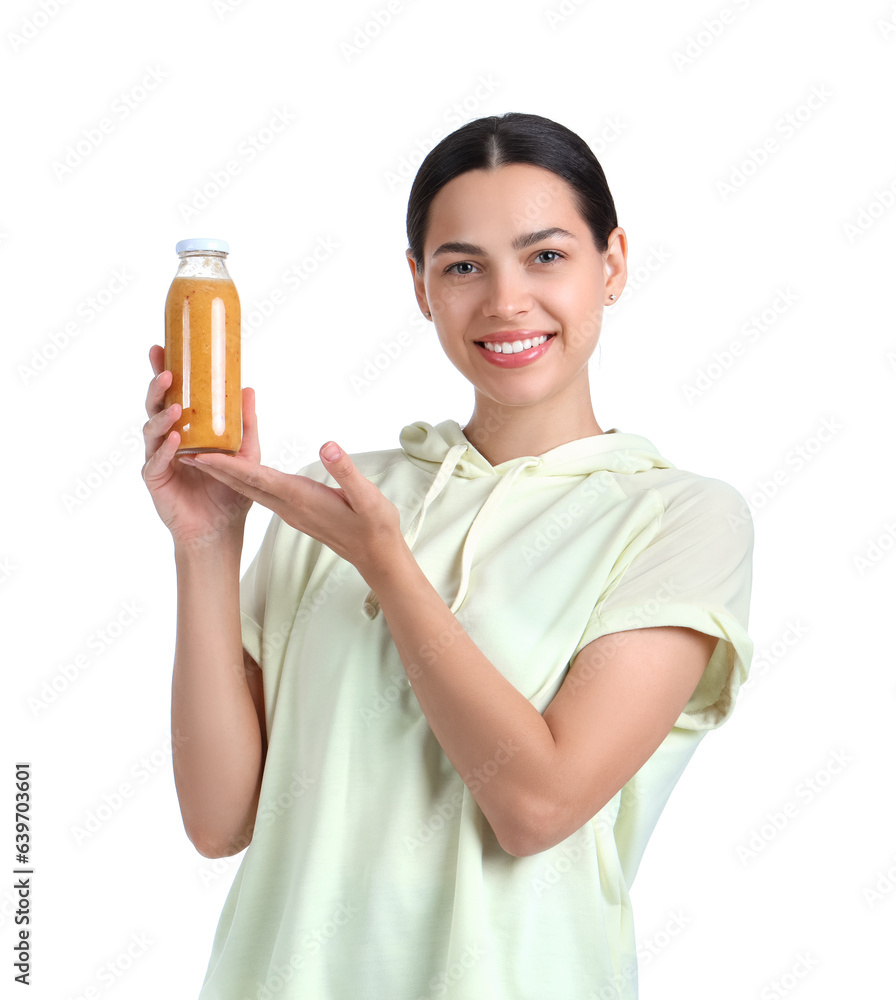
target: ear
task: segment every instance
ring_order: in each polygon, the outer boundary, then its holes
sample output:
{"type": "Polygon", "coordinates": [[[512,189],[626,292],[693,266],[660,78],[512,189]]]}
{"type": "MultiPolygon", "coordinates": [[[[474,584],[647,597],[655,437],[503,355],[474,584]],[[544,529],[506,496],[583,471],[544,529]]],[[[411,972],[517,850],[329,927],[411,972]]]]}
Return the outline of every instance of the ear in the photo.
{"type": "Polygon", "coordinates": [[[412,275],[416,299],[421,310],[424,314],[430,311],[429,305],[427,300],[422,272],[418,272],[418,270],[410,249],[406,250],[406,256],[412,275]]]}
{"type": "Polygon", "coordinates": [[[607,251],[603,254],[607,295],[614,292],[617,302],[627,281],[627,238],[623,228],[617,227],[609,234],[607,251]]]}

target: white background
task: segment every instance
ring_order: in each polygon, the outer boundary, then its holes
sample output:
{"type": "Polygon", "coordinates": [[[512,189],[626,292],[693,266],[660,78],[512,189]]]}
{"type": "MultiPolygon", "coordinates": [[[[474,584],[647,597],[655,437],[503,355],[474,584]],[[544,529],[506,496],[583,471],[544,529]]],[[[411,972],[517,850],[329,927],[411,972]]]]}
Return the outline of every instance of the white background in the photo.
{"type": "MultiPolygon", "coordinates": [[[[607,314],[592,377],[598,423],[647,436],[677,466],[731,482],[749,500],[757,536],[750,631],[757,645],[752,674],[732,719],[705,740],[663,813],[633,888],[644,1000],[875,996],[892,978],[887,957],[896,925],[892,723],[896,690],[886,630],[894,591],[896,516],[892,471],[896,351],[892,315],[896,134],[893,129],[896,5],[884,2],[611,4],[549,0],[463,4],[393,0],[391,21],[379,30],[370,17],[386,0],[300,5],[281,0],[161,0],[146,5],[97,0],[13,0],[2,10],[3,184],[0,254],[5,319],[3,524],[0,571],[7,652],[0,781],[0,981],[12,994],[14,762],[30,761],[33,772],[34,992],[38,998],[195,997],[202,981],[218,916],[239,859],[204,860],[185,837],[176,801],[168,740],[175,601],[172,546],[140,479],[148,346],[163,341],[163,306],[180,238],[207,234],[231,241],[230,269],[244,305],[243,383],[256,387],[264,461],[294,472],[330,437],[352,452],[395,446],[405,423],[470,418],[472,393],[441,354],[431,326],[420,324],[405,258],[404,216],[413,169],[436,140],[472,118],[517,110],[546,115],[579,132],[602,160],[630,246],[630,288],[607,314]],[[336,247],[307,279],[290,288],[282,276],[323,241],[336,247]],[[366,387],[352,381],[399,335],[407,343],[366,387]],[[251,328],[247,318],[279,289],[284,301],[251,328]],[[215,192],[213,179],[232,160],[240,170],[215,192]],[[204,184],[213,193],[202,210],[185,211],[204,184]],[[276,135],[263,129],[282,110],[292,120],[276,135]],[[765,313],[762,333],[749,339],[743,328],[765,313]]],[[[251,511],[243,565],[254,555],[269,514],[251,511]]]]}

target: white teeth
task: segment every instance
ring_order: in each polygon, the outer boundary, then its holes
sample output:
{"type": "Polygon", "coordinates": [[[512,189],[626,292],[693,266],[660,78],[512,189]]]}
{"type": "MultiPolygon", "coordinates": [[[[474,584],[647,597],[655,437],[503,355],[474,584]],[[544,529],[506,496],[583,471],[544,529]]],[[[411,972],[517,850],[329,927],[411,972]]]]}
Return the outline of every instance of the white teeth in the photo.
{"type": "Polygon", "coordinates": [[[541,344],[547,341],[548,335],[543,335],[533,339],[528,339],[521,341],[494,343],[484,342],[485,348],[493,352],[506,354],[519,353],[522,351],[541,344]]]}

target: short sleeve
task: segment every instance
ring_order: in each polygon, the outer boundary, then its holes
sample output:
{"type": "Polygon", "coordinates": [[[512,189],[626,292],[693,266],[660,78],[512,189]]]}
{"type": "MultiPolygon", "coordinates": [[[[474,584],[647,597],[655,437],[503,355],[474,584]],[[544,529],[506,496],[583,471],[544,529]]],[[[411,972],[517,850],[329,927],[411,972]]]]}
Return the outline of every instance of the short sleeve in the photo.
{"type": "Polygon", "coordinates": [[[590,641],[606,634],[647,627],[683,626],[718,637],[719,642],[690,700],[676,722],[677,728],[702,731],[718,728],[731,714],[739,689],[747,677],[753,654],[753,643],[747,632],[752,579],[753,525],[748,505],[738,491],[721,480],[696,477],[670,499],[665,499],[658,520],[645,532],[639,549],[596,606],[574,656],[590,641]]]}
{"type": "Polygon", "coordinates": [[[262,661],[262,633],[267,594],[278,533],[284,522],[275,514],[271,519],[259,550],[240,581],[240,599],[242,646],[259,665],[262,661]]]}

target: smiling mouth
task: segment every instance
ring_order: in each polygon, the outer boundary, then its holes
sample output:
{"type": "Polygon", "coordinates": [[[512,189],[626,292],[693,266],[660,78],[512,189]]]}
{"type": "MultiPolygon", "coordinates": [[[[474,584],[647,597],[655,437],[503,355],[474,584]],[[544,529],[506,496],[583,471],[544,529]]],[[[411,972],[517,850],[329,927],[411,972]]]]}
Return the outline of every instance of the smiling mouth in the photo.
{"type": "Polygon", "coordinates": [[[517,354],[542,344],[555,335],[554,333],[533,338],[528,338],[520,340],[497,342],[479,341],[473,342],[484,348],[495,353],[512,354],[517,354]]]}

